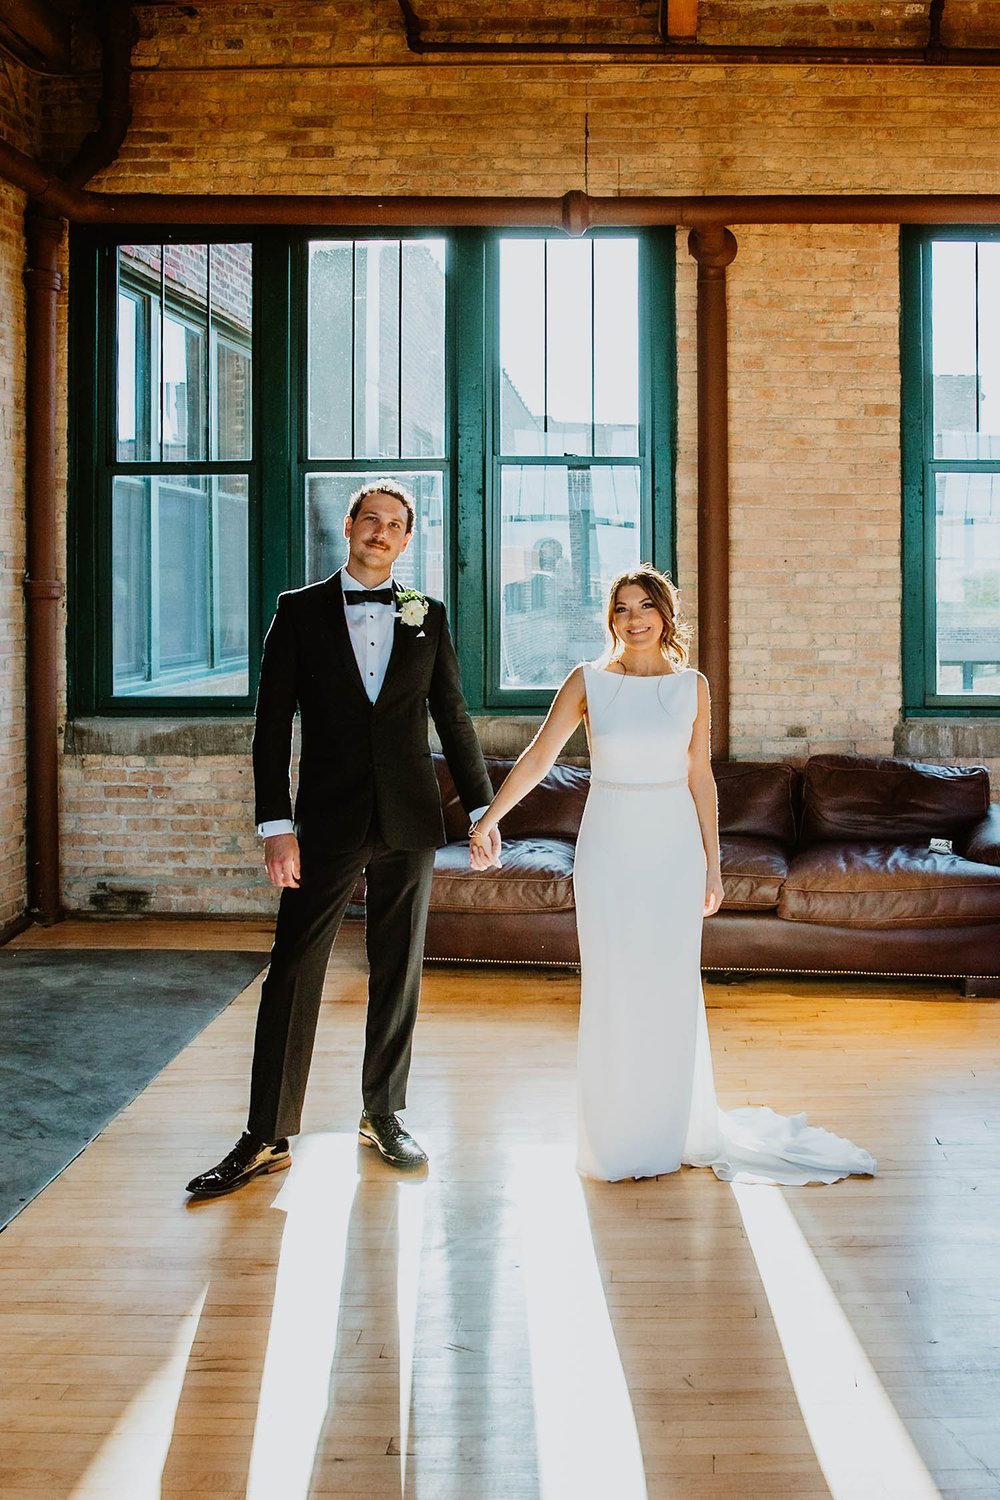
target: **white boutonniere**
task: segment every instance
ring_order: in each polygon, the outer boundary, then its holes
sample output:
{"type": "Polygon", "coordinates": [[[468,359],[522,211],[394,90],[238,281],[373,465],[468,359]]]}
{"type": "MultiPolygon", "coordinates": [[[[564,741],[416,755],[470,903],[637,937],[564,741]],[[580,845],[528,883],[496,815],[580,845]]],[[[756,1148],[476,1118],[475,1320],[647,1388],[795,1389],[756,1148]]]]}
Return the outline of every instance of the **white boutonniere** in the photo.
{"type": "Polygon", "coordinates": [[[397,603],[399,607],[395,616],[405,625],[412,628],[418,628],[422,626],[429,610],[429,600],[418,591],[414,589],[400,590],[397,596],[397,603]]]}

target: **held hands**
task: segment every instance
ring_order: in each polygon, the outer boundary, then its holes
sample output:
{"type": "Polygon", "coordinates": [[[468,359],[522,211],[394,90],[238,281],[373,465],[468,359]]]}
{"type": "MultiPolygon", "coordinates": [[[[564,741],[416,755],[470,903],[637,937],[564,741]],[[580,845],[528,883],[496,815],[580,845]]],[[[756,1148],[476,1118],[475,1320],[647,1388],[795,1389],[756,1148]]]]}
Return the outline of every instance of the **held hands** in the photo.
{"type": "Polygon", "coordinates": [[[300,855],[298,839],[294,833],[284,833],[269,837],[264,840],[264,855],[267,874],[272,884],[278,888],[299,888],[301,874],[300,855]]]}
{"type": "Polygon", "coordinates": [[[499,829],[495,827],[484,830],[481,822],[474,825],[470,830],[470,864],[473,871],[481,872],[493,867],[502,868],[501,851],[502,845],[499,829]]]}
{"type": "Polygon", "coordinates": [[[706,889],[703,915],[707,918],[717,913],[721,906],[724,896],[724,888],[720,872],[717,870],[708,872],[706,879],[706,889]]]}

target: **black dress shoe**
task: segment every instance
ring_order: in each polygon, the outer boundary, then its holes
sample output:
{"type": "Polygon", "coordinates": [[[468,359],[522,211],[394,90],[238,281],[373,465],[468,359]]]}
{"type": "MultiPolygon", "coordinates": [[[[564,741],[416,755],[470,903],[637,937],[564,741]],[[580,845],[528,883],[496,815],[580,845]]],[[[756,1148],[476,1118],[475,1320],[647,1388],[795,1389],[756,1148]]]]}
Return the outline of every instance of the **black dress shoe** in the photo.
{"type": "Polygon", "coordinates": [[[394,1166],[409,1168],[421,1166],[427,1162],[427,1155],[413,1138],[404,1128],[395,1114],[385,1114],[371,1115],[364,1110],[359,1123],[359,1143],[376,1148],[384,1159],[394,1166]]]}
{"type": "Polygon", "coordinates": [[[283,1138],[271,1143],[264,1142],[245,1131],[237,1144],[217,1166],[195,1177],[187,1184],[186,1191],[199,1196],[218,1196],[235,1190],[259,1175],[278,1171],[288,1167],[291,1161],[288,1140],[283,1138]]]}

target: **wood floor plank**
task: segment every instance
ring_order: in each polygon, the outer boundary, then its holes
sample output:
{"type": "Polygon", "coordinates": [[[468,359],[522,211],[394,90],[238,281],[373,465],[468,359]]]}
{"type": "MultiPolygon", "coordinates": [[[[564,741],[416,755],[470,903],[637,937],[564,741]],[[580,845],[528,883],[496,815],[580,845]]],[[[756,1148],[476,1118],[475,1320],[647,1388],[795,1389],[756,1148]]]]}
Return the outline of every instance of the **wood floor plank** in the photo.
{"type": "MultiPolygon", "coordinates": [[[[359,931],[346,929],[330,967],[304,1124],[291,1171],[213,1203],[190,1205],[182,1184],[228,1149],[242,1127],[258,982],[214,1022],[0,1238],[0,1500],[189,1500],[563,1500],[819,1500],[971,1500],[1000,1495],[1000,1284],[1000,1005],[960,1000],[952,986],[884,981],[759,979],[706,986],[718,1088],[725,1105],[762,1101],[849,1135],[881,1158],[877,1179],[795,1190],[756,1189],[782,1210],[767,1221],[787,1256],[788,1278],[768,1283],[758,1258],[763,1250],[732,1189],[701,1170],[641,1183],[587,1184],[573,1172],[575,1028],[579,981],[575,973],[451,966],[427,969],[406,1121],[432,1154],[427,1174],[403,1179],[355,1143],[366,984],[359,931]],[[861,1382],[868,1394],[864,1422],[835,1424],[861,1382]],[[795,1301],[803,1267],[824,1291],[822,1309],[795,1301]],[[887,1453],[909,1479],[886,1481],[887,1453]]],[[[265,923],[190,923],[141,920],[29,929],[19,947],[267,948],[265,923]]]]}

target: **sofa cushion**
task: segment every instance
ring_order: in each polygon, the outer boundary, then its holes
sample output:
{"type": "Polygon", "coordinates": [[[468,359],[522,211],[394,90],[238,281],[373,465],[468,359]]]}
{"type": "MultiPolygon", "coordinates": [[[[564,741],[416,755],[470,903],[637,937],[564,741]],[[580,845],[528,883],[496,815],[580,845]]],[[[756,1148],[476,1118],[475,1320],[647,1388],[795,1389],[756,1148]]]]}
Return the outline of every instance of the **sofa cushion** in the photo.
{"type": "Polygon", "coordinates": [[[784,920],[874,929],[971,925],[1000,921],[1000,869],[972,863],[956,855],[937,853],[924,846],[862,842],[817,844],[793,856],[776,911],[784,920]]]}
{"type": "Polygon", "coordinates": [[[780,763],[754,762],[718,762],[713,765],[719,800],[719,826],[721,834],[764,837],[778,840],[787,848],[794,847],[796,836],[796,799],[799,775],[791,766],[780,763]]]}
{"type": "MultiPolygon", "coordinates": [[[[557,763],[535,788],[504,818],[501,830],[504,840],[534,837],[568,840],[575,843],[589,785],[589,770],[557,763]]],[[[436,753],[433,758],[439,784],[447,836],[452,841],[464,840],[470,821],[460,802],[444,757],[436,753]]],[[[486,766],[495,792],[501,785],[514,763],[514,758],[487,758],[486,766]]]]}
{"type": "Polygon", "coordinates": [[[467,842],[449,844],[436,852],[431,897],[431,908],[436,911],[475,912],[488,922],[491,913],[512,912],[528,915],[533,912],[571,910],[574,905],[572,880],[574,845],[566,840],[532,838],[509,840],[504,843],[501,868],[478,873],[470,869],[467,842]]]}
{"type": "Polygon", "coordinates": [[[723,834],[720,838],[721,866],[725,891],[724,910],[773,910],[777,905],[783,883],[788,873],[788,861],[782,846],[776,840],[737,835],[723,834]]]}
{"type": "Polygon", "coordinates": [[[940,766],[891,758],[825,754],[812,757],[805,766],[803,790],[804,808],[801,842],[805,845],[821,840],[842,841],[855,839],[885,842],[924,842],[932,836],[952,836],[983,818],[989,806],[989,776],[985,767],[940,766]]]}

